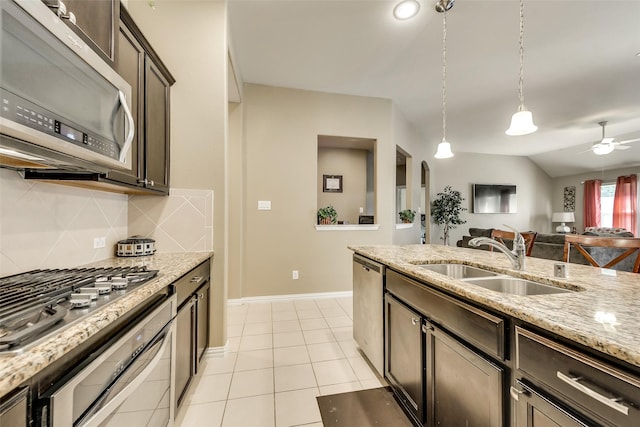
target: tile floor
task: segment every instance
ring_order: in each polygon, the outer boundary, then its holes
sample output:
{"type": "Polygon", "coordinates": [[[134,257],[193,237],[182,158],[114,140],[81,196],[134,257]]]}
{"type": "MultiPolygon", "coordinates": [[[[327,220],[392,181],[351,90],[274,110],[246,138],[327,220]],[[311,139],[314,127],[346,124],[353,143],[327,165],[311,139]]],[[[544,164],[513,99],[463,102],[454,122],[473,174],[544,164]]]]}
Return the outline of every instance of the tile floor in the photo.
{"type": "Polygon", "coordinates": [[[315,396],[379,387],[385,383],[374,372],[360,354],[352,337],[352,297],[337,298],[281,300],[270,302],[253,302],[228,306],[228,349],[226,353],[206,355],[201,374],[193,384],[177,419],[176,427],[289,427],[294,426],[323,427],[315,396]]]}

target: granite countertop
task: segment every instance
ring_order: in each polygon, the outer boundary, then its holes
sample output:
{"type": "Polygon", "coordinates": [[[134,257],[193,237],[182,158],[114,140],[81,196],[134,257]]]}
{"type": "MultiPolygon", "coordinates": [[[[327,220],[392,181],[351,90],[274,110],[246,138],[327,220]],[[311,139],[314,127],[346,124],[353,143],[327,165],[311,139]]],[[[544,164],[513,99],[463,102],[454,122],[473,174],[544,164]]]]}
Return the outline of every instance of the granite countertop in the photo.
{"type": "Polygon", "coordinates": [[[91,337],[106,327],[112,322],[167,286],[204,261],[212,256],[213,252],[195,252],[191,253],[159,253],[152,256],[125,258],[113,258],[100,261],[83,266],[88,267],[135,266],[145,265],[150,269],[159,270],[158,276],[111,304],[102,307],[80,322],[64,329],[50,338],[23,353],[16,355],[0,355],[0,398],[32,377],[59,359],[65,354],[91,337]]]}
{"type": "Polygon", "coordinates": [[[413,277],[427,281],[435,286],[513,317],[633,365],[640,366],[640,274],[621,272],[575,264],[567,264],[568,276],[565,280],[553,276],[553,266],[557,261],[527,257],[525,271],[514,270],[505,254],[474,249],[448,247],[436,245],[409,245],[405,246],[348,246],[355,252],[413,277]],[[541,295],[521,296],[495,292],[421,268],[415,264],[447,262],[458,263],[487,268],[494,271],[580,291],[575,292],[541,295]]]}

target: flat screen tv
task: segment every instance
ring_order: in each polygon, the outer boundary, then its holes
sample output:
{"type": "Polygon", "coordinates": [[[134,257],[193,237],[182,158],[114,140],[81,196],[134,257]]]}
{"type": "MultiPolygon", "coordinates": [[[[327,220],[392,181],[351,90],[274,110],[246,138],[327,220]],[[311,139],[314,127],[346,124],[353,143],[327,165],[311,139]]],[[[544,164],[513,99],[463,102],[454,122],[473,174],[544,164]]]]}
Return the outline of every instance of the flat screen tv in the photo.
{"type": "Polygon", "coordinates": [[[473,213],[517,213],[516,185],[486,184],[473,184],[473,213]]]}

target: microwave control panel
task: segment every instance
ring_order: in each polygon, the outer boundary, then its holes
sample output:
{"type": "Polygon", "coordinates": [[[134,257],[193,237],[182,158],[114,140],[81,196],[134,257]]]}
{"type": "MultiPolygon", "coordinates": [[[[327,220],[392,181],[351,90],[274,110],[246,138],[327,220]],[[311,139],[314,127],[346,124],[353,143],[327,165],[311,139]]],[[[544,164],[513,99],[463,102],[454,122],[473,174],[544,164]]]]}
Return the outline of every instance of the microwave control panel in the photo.
{"type": "Polygon", "coordinates": [[[40,107],[3,89],[0,94],[1,96],[1,102],[0,115],[7,119],[28,127],[90,150],[113,159],[119,159],[120,147],[117,143],[98,137],[80,129],[80,127],[72,124],[40,107]]]}

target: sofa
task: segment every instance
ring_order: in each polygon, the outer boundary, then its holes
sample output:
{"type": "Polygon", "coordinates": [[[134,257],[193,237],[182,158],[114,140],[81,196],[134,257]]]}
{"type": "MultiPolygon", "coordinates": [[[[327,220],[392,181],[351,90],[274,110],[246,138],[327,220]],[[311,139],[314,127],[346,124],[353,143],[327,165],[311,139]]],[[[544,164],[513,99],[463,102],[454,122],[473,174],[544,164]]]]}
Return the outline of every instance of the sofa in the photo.
{"type": "MultiPolygon", "coordinates": [[[[564,246],[565,234],[549,234],[537,233],[531,253],[532,257],[547,259],[558,261],[563,261],[564,255],[564,246]]],[[[592,247],[587,249],[593,258],[600,263],[607,262],[622,253],[625,249],[614,248],[592,247]]],[[[492,229],[474,228],[469,228],[469,235],[465,235],[462,239],[457,241],[457,246],[483,250],[490,250],[489,246],[485,245],[478,247],[473,247],[469,246],[468,242],[475,237],[490,237],[492,229]]],[[[583,234],[587,235],[607,237],[633,237],[633,234],[623,229],[603,228],[588,227],[583,234]]],[[[624,271],[631,271],[636,258],[632,255],[616,265],[613,269],[624,271]]],[[[569,261],[572,263],[590,265],[588,261],[576,250],[571,250],[569,261]]],[[[505,243],[511,250],[513,241],[505,240],[505,243]]]]}

